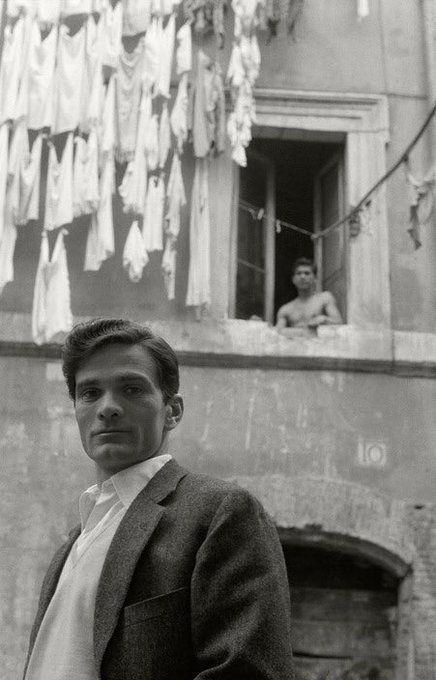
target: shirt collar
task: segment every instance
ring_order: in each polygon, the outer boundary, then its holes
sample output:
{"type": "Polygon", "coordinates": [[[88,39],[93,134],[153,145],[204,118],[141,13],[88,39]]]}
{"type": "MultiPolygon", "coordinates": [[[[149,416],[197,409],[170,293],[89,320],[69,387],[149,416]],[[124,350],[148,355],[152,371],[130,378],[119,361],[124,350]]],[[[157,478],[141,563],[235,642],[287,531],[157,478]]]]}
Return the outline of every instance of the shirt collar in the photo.
{"type": "Polygon", "coordinates": [[[84,526],[101,493],[112,494],[116,495],[126,509],[127,509],[136,497],[155,475],[172,457],[170,454],[163,454],[146,460],[122,470],[103,482],[100,488],[96,483],[88,488],[81,496],[79,502],[79,510],[81,518],[82,526],[84,526]]]}

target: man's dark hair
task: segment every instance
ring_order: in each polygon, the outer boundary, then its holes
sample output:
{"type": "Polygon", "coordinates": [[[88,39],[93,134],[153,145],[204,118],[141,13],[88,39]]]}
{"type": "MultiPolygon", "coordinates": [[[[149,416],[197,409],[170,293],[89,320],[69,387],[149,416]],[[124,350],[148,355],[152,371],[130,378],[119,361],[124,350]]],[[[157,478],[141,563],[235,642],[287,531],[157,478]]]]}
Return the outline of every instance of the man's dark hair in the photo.
{"type": "Polygon", "coordinates": [[[292,275],[293,277],[296,271],[299,266],[307,266],[311,268],[315,276],[317,275],[317,267],[314,261],[308,258],[304,257],[300,257],[293,263],[292,268],[292,275]]]}
{"type": "Polygon", "coordinates": [[[179,391],[179,370],[177,357],[174,351],[166,341],[147,327],[124,319],[107,319],[103,318],[77,324],[68,335],[62,349],[62,368],[71,399],[75,402],[76,374],[81,365],[85,361],[98,350],[108,345],[118,343],[126,345],[141,345],[149,352],[156,366],[159,384],[165,403],[179,391]]]}

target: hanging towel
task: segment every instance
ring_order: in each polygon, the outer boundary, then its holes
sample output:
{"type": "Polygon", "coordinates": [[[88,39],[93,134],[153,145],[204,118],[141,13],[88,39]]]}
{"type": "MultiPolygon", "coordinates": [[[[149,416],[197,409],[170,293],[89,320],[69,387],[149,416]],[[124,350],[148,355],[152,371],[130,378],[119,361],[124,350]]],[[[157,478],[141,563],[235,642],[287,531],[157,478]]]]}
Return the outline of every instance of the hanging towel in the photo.
{"type": "Polygon", "coordinates": [[[61,229],[56,239],[51,259],[49,257],[49,247],[47,233],[43,232],[38,266],[35,283],[32,312],[32,336],[35,343],[39,345],[51,341],[58,332],[68,333],[71,329],[73,320],[71,311],[69,278],[64,238],[65,230],[61,229]]]}
{"type": "Polygon", "coordinates": [[[142,235],[138,226],[138,222],[136,219],[132,224],[124,246],[123,257],[123,268],[127,271],[129,278],[132,282],[138,282],[141,280],[144,267],[146,266],[149,260],[142,235]]]}
{"type": "Polygon", "coordinates": [[[150,252],[158,250],[163,250],[163,217],[165,190],[164,183],[162,177],[152,176],[149,179],[143,227],[142,233],[146,250],[150,252]]]}
{"type": "Polygon", "coordinates": [[[210,220],[209,197],[208,167],[209,159],[196,159],[193,185],[191,198],[190,221],[190,254],[186,306],[198,306],[210,305],[210,220]]]}
{"type": "Polygon", "coordinates": [[[47,230],[52,230],[63,225],[68,224],[73,221],[73,133],[70,133],[67,138],[63,153],[61,162],[58,161],[55,148],[53,143],[49,142],[49,153],[46,186],[46,193],[44,227],[47,230]]]}

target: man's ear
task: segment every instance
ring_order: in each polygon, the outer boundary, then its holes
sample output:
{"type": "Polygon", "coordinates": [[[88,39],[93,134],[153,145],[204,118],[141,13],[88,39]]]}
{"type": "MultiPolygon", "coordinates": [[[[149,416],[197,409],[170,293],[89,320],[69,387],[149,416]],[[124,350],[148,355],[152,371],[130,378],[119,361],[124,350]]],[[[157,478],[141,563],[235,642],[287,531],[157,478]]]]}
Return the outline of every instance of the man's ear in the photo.
{"type": "Polygon", "coordinates": [[[165,430],[169,431],[173,429],[178,425],[181,420],[183,416],[184,410],[183,397],[179,394],[177,394],[171,397],[166,405],[165,426],[165,430]]]}

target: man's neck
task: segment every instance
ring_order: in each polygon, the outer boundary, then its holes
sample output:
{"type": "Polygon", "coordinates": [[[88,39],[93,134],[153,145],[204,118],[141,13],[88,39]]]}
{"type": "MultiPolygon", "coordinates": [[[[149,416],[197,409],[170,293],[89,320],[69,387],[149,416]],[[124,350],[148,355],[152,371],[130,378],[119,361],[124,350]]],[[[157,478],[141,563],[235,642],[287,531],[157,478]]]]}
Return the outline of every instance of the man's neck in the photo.
{"type": "Polygon", "coordinates": [[[303,301],[306,301],[315,295],[315,289],[311,288],[312,289],[298,291],[298,298],[303,301]]]}

